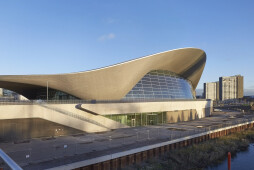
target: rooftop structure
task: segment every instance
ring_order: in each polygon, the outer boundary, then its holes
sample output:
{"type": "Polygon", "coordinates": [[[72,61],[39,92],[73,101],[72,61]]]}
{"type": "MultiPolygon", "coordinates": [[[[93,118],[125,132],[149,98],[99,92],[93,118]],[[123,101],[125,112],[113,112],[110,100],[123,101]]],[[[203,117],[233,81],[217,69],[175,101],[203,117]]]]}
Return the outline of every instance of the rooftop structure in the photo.
{"type": "MultiPolygon", "coordinates": [[[[211,100],[195,100],[195,90],[204,69],[206,60],[206,55],[203,50],[195,48],[183,48],[159,53],[103,68],[83,72],[64,74],[42,75],[10,75],[0,76],[0,87],[11,90],[28,98],[31,101],[23,101],[17,105],[10,103],[13,105],[0,105],[0,110],[4,110],[3,114],[0,114],[0,118],[5,127],[9,127],[8,131],[18,133],[17,136],[21,136],[25,134],[30,137],[38,137],[45,136],[47,132],[51,132],[56,135],[63,134],[67,134],[76,130],[88,132],[98,132],[121,128],[125,128],[133,126],[143,126],[192,120],[201,118],[210,115],[212,106],[211,100]],[[68,99],[77,99],[74,103],[62,101],[68,99]],[[18,127],[18,131],[12,129],[18,127]],[[42,100],[48,99],[47,102],[42,100]],[[34,103],[32,99],[36,100],[34,103]]],[[[10,139],[14,135],[10,133],[9,135],[10,139]]],[[[4,135],[9,136],[6,132],[4,135]]]]}
{"type": "Polygon", "coordinates": [[[82,72],[64,74],[42,75],[12,75],[0,76],[0,87],[14,91],[24,96],[29,99],[44,99],[48,96],[49,99],[67,99],[74,98],[86,100],[109,100],[134,99],[155,99],[193,99],[194,97],[193,93],[198,83],[205,65],[206,55],[203,50],[194,48],[183,48],[185,49],[180,49],[163,52],[114,65],[103,68],[82,72]]]}

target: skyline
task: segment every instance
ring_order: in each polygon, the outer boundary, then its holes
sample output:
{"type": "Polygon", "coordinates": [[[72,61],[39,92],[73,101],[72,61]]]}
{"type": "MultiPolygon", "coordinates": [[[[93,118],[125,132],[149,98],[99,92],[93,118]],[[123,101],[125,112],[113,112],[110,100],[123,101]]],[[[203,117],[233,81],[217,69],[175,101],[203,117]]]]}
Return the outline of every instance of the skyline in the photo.
{"type": "Polygon", "coordinates": [[[254,61],[252,48],[254,35],[253,36],[254,25],[253,21],[254,13],[252,9],[254,2],[250,1],[223,1],[197,1],[193,2],[183,1],[145,1],[131,1],[125,2],[111,1],[103,2],[95,1],[91,2],[77,1],[73,2],[67,1],[47,1],[22,1],[0,1],[0,57],[3,64],[0,68],[0,75],[46,74],[67,73],[83,71],[104,67],[164,51],[188,47],[200,48],[206,52],[207,60],[205,68],[197,89],[203,89],[203,83],[218,81],[219,77],[241,74],[244,78],[244,88],[254,94],[254,79],[251,73],[252,64],[254,61]]]}

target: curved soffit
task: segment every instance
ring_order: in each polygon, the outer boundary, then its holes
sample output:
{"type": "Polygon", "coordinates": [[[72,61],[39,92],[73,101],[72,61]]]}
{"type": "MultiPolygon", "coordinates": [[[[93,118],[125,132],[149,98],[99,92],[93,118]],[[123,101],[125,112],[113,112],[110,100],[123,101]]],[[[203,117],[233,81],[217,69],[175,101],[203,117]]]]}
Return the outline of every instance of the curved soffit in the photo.
{"type": "Polygon", "coordinates": [[[65,74],[43,75],[12,75],[0,76],[0,87],[6,88],[15,91],[28,97],[28,98],[33,95],[29,91],[29,89],[35,90],[42,87],[47,87],[47,81],[50,88],[59,90],[67,93],[82,99],[111,100],[118,100],[124,97],[135,85],[143,76],[152,70],[167,70],[176,73],[192,82],[193,89],[195,89],[203,72],[206,60],[206,55],[203,50],[195,48],[184,48],[164,52],[140,58],[122,63],[99,69],[89,71],[65,74]],[[25,94],[29,93],[29,97],[25,94]]]}

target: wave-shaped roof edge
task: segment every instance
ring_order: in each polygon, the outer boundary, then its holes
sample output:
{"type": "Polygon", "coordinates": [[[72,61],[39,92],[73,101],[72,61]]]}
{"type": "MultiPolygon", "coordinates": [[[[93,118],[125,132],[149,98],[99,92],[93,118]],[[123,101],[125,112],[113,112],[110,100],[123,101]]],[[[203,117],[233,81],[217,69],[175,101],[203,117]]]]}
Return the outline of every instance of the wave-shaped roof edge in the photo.
{"type": "Polygon", "coordinates": [[[10,75],[0,76],[0,87],[15,91],[29,98],[34,91],[40,87],[47,87],[47,81],[50,88],[59,90],[67,93],[82,99],[111,100],[118,100],[124,97],[144,75],[153,70],[167,70],[175,73],[191,81],[194,89],[196,88],[204,68],[206,60],[206,55],[203,50],[196,48],[181,48],[150,55],[109,66],[97,69],[87,71],[63,74],[39,75],[10,75]]]}

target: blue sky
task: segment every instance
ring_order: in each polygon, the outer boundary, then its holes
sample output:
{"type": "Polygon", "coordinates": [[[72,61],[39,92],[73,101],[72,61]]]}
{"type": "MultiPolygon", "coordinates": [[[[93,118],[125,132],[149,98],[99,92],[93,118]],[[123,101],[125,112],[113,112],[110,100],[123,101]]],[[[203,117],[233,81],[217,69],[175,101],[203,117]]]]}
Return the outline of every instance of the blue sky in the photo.
{"type": "Polygon", "coordinates": [[[195,47],[203,49],[207,54],[207,64],[197,88],[202,89],[204,82],[217,81],[220,76],[228,76],[240,74],[245,77],[245,89],[250,90],[254,89],[253,65],[254,61],[254,1],[249,0],[191,0],[177,0],[173,1],[153,0],[103,1],[89,0],[34,0],[28,1],[0,0],[0,75],[27,74],[42,74],[65,73],[83,71],[110,65],[147,55],[178,48],[195,47]]]}

